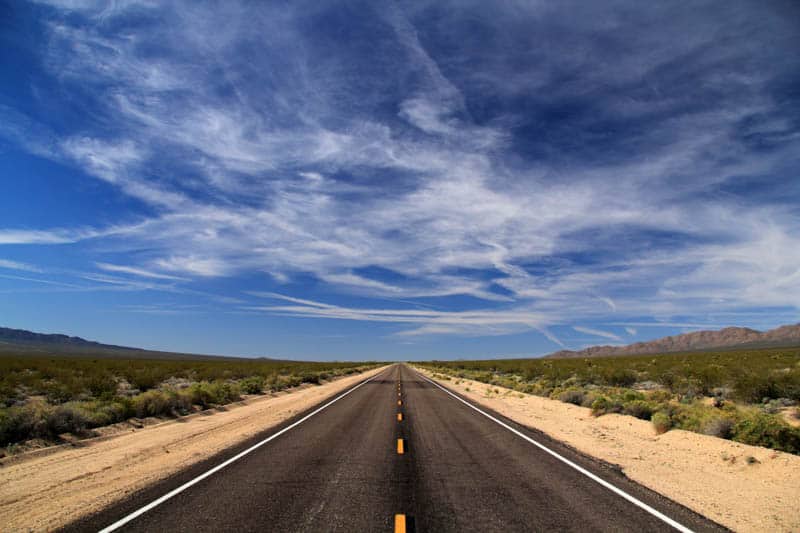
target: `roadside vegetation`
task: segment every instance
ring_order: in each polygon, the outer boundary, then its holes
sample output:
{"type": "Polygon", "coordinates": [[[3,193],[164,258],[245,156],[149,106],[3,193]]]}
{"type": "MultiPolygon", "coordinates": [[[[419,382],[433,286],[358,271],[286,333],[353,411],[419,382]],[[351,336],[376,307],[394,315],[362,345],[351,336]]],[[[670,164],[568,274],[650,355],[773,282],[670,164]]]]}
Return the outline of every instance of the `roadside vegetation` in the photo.
{"type": "Polygon", "coordinates": [[[35,440],[39,445],[57,442],[66,434],[86,437],[92,429],[136,418],[157,417],[175,417],[241,400],[242,396],[277,392],[306,383],[317,384],[335,377],[360,372],[376,365],[372,363],[314,363],[258,360],[251,361],[235,360],[173,360],[117,359],[16,356],[1,356],[0,361],[0,446],[6,447],[6,453],[14,452],[22,442],[35,440]]]}
{"type": "MultiPolygon", "coordinates": [[[[677,428],[800,455],[800,348],[636,356],[570,359],[538,359],[432,362],[419,364],[429,370],[458,378],[469,379],[591,408],[595,416],[618,413],[652,421],[656,431],[662,433],[677,428]]],[[[488,394],[496,394],[490,387],[488,394]]]]}

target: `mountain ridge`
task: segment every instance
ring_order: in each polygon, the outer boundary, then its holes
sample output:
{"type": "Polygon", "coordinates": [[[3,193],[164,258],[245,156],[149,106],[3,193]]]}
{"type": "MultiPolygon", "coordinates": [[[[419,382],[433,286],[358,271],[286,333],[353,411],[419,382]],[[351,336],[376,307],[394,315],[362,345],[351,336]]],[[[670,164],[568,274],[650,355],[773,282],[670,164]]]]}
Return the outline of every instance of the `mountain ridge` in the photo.
{"type": "Polygon", "coordinates": [[[251,358],[173,352],[169,352],[122,346],[101,343],[84,339],[80,337],[61,334],[36,333],[28,330],[0,327],[0,355],[83,357],[182,360],[206,360],[210,361],[237,360],[268,360],[275,361],[280,360],[265,357],[251,358]]]}
{"type": "Polygon", "coordinates": [[[105,348],[121,350],[128,350],[143,351],[139,348],[129,347],[105,344],[94,341],[90,341],[76,336],[71,336],[63,334],[49,334],[33,332],[28,330],[0,327],[0,343],[11,344],[40,344],[45,345],[49,344],[66,345],[77,347],[105,348]]]}
{"type": "Polygon", "coordinates": [[[764,332],[744,327],[729,327],[718,330],[705,330],[664,337],[650,341],[644,341],[622,346],[601,345],[589,347],[582,350],[562,350],[546,355],[545,358],[576,358],[655,354],[683,352],[708,349],[746,347],[756,345],[768,346],[787,345],[800,345],[800,323],[792,325],[784,325],[764,332]]]}

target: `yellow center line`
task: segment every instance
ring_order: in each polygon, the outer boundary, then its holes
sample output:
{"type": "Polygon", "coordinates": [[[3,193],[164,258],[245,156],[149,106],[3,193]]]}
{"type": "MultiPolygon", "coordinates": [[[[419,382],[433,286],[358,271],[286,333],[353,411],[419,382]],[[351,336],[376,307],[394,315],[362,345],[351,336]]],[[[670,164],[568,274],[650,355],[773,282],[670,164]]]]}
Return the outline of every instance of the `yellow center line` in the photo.
{"type": "Polygon", "coordinates": [[[400,406],[402,405],[402,400],[398,400],[397,405],[400,406]]]}
{"type": "Polygon", "coordinates": [[[406,533],[406,516],[403,514],[395,514],[395,527],[394,529],[395,533],[406,533]]]}
{"type": "Polygon", "coordinates": [[[397,439],[397,453],[402,455],[403,453],[404,455],[404,440],[402,439],[397,439]]]}
{"type": "Polygon", "coordinates": [[[403,420],[403,414],[401,413],[397,413],[397,421],[399,422],[403,420]]]}

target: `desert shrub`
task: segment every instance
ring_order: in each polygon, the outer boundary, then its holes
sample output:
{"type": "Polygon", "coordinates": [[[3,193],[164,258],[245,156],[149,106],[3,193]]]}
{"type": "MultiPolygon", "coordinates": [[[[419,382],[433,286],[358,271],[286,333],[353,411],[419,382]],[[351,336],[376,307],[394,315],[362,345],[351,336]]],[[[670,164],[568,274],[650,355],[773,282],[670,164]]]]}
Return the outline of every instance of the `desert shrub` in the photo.
{"type": "Polygon", "coordinates": [[[599,396],[597,393],[593,392],[587,392],[584,394],[584,398],[581,404],[584,407],[591,407],[594,402],[599,396]]]}
{"type": "Polygon", "coordinates": [[[605,383],[611,386],[622,387],[631,387],[637,380],[637,375],[634,371],[624,368],[611,368],[605,375],[605,383]]]}
{"type": "Polygon", "coordinates": [[[697,384],[701,394],[710,395],[713,389],[720,386],[724,383],[723,368],[719,365],[715,364],[711,364],[706,366],[698,366],[692,373],[696,384],[697,384]]]}
{"type": "Polygon", "coordinates": [[[240,390],[237,385],[227,382],[201,382],[192,385],[189,390],[193,404],[196,404],[206,408],[213,405],[223,405],[241,399],[240,394],[240,390]]]}
{"type": "Polygon", "coordinates": [[[772,376],[766,375],[759,375],[751,373],[745,373],[736,378],[733,386],[736,397],[748,403],[759,403],[765,398],[776,398],[779,396],[775,381],[772,376]]]}
{"type": "Polygon", "coordinates": [[[586,394],[581,390],[571,389],[566,391],[561,392],[558,396],[559,400],[566,403],[570,403],[576,405],[582,405],[584,401],[586,394]]]}
{"type": "Polygon", "coordinates": [[[693,378],[688,378],[686,379],[681,379],[675,382],[672,389],[680,397],[680,401],[684,403],[691,403],[698,398],[703,397],[703,387],[697,379],[693,378]]]}
{"type": "Polygon", "coordinates": [[[99,401],[97,402],[85,402],[81,404],[83,413],[86,418],[88,427],[92,428],[99,427],[123,421],[131,416],[132,410],[126,402],[120,401],[99,401]]]}
{"type": "Polygon", "coordinates": [[[48,382],[43,385],[42,391],[50,404],[60,404],[65,403],[73,399],[75,395],[72,389],[67,384],[58,382],[48,382]]]}
{"type": "Polygon", "coordinates": [[[48,436],[54,437],[61,434],[66,433],[80,434],[86,430],[88,423],[87,418],[82,410],[78,407],[73,405],[66,404],[57,407],[45,414],[45,423],[47,430],[48,436]]]}
{"type": "Polygon", "coordinates": [[[652,402],[657,403],[661,403],[668,402],[673,399],[673,395],[670,391],[662,390],[657,390],[651,392],[644,397],[652,402]]]}
{"type": "Polygon", "coordinates": [[[194,383],[189,389],[189,392],[192,404],[198,405],[204,408],[206,408],[218,402],[214,391],[209,382],[194,383]]]}
{"type": "Polygon", "coordinates": [[[282,376],[283,388],[291,388],[299,386],[303,383],[301,376],[293,375],[287,376],[282,376]]]}
{"type": "Polygon", "coordinates": [[[618,413],[622,411],[623,407],[619,401],[611,399],[605,396],[600,396],[591,404],[592,413],[594,416],[598,416],[609,413],[618,413]]]}
{"type": "Polygon", "coordinates": [[[237,384],[229,382],[222,383],[216,383],[214,387],[220,404],[225,404],[240,400],[241,400],[241,390],[237,384]]]}
{"type": "Polygon", "coordinates": [[[658,434],[662,434],[668,431],[672,426],[672,421],[668,413],[660,411],[653,414],[651,418],[652,423],[655,429],[658,434]]]}
{"type": "Polygon", "coordinates": [[[156,390],[149,390],[132,398],[131,401],[133,411],[136,416],[141,418],[151,416],[159,416],[170,412],[172,407],[169,396],[164,392],[156,390]]]}
{"type": "Polygon", "coordinates": [[[125,377],[132,387],[144,392],[154,388],[165,378],[169,376],[164,375],[157,368],[145,367],[132,368],[125,377]]]}
{"type": "Polygon", "coordinates": [[[657,376],[656,381],[671,391],[673,391],[678,379],[677,375],[672,371],[667,371],[662,373],[657,376]]]}
{"type": "Polygon", "coordinates": [[[653,413],[653,407],[646,401],[637,399],[625,403],[623,407],[623,413],[644,420],[650,420],[653,413]]]}
{"type": "Polygon", "coordinates": [[[321,383],[320,376],[315,373],[303,374],[300,379],[301,383],[308,383],[317,384],[317,385],[321,383]]]}
{"type": "Polygon", "coordinates": [[[622,402],[629,402],[645,400],[646,396],[642,393],[638,391],[632,390],[623,390],[621,396],[622,402]]]}
{"type": "Polygon", "coordinates": [[[775,416],[756,412],[752,412],[736,423],[732,430],[732,439],[741,443],[767,447],[795,454],[800,453],[800,428],[793,428],[775,416]]]}
{"type": "Polygon", "coordinates": [[[265,385],[265,379],[261,376],[251,376],[240,381],[239,385],[243,393],[250,394],[260,394],[263,392],[265,385]]]}
{"type": "Polygon", "coordinates": [[[84,382],[86,387],[93,397],[99,399],[109,399],[113,397],[117,389],[117,383],[110,374],[100,374],[89,376],[84,382]]]}
{"type": "Polygon", "coordinates": [[[14,407],[0,411],[0,445],[5,445],[25,440],[41,434],[44,425],[41,410],[28,406],[14,407]]]}
{"type": "Polygon", "coordinates": [[[702,430],[703,434],[725,439],[730,439],[733,433],[733,430],[735,423],[731,418],[712,418],[705,423],[702,430]]]}

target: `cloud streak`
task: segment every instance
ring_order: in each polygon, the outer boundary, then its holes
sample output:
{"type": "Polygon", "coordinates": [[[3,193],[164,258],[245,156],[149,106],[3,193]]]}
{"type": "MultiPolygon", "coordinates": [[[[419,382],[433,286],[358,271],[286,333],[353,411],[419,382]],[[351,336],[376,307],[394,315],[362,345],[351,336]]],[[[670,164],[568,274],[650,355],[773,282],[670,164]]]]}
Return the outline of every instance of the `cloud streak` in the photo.
{"type": "MultiPolygon", "coordinates": [[[[135,205],[115,224],[98,222],[95,227],[17,228],[2,219],[0,245],[82,245],[88,263],[103,272],[142,279],[130,286],[185,286],[222,279],[271,279],[271,295],[293,305],[248,307],[267,314],[397,324],[397,335],[495,335],[532,330],[561,345],[550,327],[581,322],[572,330],[617,341],[622,338],[594,326],[611,321],[628,324],[630,335],[653,322],[680,324],[712,322],[722,313],[750,320],[753,312],[795,314],[800,300],[800,187],[794,185],[800,145],[800,108],[787,104],[798,33],[777,10],[747,4],[721,12],[719,2],[703,3],[692,15],[672,7],[620,2],[601,10],[587,6],[494,6],[489,14],[481,4],[417,2],[380,11],[366,4],[356,11],[304,2],[286,6],[226,2],[217,6],[131,2],[110,4],[52,2],[43,19],[45,45],[36,50],[46,72],[73,101],[85,102],[96,121],[61,129],[14,110],[0,134],[35,155],[75,169],[121,193],[135,205]],[[445,310],[403,310],[318,303],[296,288],[310,280],[332,296],[434,303],[445,310]],[[333,20],[352,30],[352,39],[343,39],[318,21],[333,20]]],[[[110,284],[113,277],[95,273],[95,280],[110,284]]]]}

